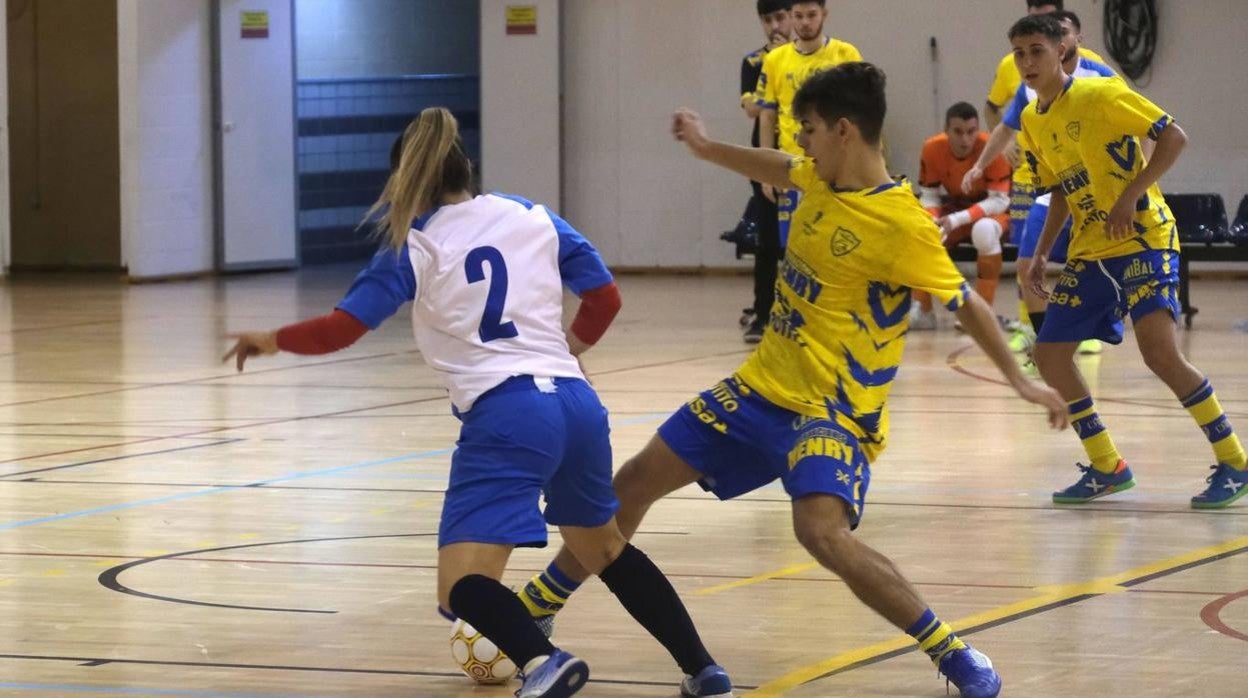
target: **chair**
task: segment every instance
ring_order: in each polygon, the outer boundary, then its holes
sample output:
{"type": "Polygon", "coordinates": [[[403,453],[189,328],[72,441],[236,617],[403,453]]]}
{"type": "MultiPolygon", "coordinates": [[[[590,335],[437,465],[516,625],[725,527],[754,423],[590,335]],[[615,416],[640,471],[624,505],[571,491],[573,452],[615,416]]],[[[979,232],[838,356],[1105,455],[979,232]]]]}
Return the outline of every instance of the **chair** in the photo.
{"type": "Polygon", "coordinates": [[[1227,241],[1228,237],[1228,227],[1225,205],[1219,194],[1204,193],[1200,194],[1168,194],[1166,200],[1174,216],[1179,235],[1180,242],[1186,244],[1208,244],[1227,241]]]}
{"type": "Polygon", "coordinates": [[[1248,246],[1248,195],[1245,195],[1240,203],[1233,223],[1228,231],[1227,237],[1229,242],[1232,242],[1240,246],[1248,246]]]}

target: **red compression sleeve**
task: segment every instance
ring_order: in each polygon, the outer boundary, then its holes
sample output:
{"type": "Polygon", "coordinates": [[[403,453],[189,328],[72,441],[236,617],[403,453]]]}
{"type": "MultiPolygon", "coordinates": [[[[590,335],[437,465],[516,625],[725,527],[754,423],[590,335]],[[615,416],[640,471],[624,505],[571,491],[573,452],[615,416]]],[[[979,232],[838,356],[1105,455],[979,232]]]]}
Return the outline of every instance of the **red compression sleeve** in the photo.
{"type": "Polygon", "coordinates": [[[590,345],[595,344],[604,334],[623,305],[618,288],[613,281],[605,285],[585,292],[580,297],[581,303],[570,329],[577,339],[590,345]]]}
{"type": "Polygon", "coordinates": [[[335,309],[332,313],[305,321],[285,326],[277,331],[277,345],[283,351],[299,354],[326,354],[348,347],[367,333],[368,327],[347,312],[335,309]]]}

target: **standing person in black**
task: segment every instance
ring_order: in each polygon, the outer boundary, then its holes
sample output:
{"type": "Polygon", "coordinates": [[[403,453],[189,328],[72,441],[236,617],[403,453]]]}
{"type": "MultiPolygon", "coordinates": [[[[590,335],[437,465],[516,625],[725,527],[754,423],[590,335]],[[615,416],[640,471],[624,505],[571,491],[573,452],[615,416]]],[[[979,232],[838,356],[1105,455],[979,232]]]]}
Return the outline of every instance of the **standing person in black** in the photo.
{"type": "MultiPolygon", "coordinates": [[[[753,194],[746,213],[757,224],[758,236],[754,267],[754,305],[744,310],[742,323],[745,327],[744,342],[751,344],[760,342],[774,298],[778,264],[783,251],[780,244],[776,203],[765,196],[759,183],[751,181],[753,194]]],[[[769,51],[791,41],[792,27],[789,11],[793,0],[757,0],[756,8],[767,43],[744,57],[741,66],[741,106],[748,117],[754,120],[751,145],[759,148],[759,112],[757,88],[764,58],[769,51]]]]}

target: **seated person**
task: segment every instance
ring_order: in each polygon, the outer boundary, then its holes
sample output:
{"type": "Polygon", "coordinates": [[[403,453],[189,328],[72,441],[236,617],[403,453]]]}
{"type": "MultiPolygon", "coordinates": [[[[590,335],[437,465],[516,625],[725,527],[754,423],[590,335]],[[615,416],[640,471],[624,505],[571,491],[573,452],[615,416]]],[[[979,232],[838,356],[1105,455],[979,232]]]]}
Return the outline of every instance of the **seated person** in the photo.
{"type": "MultiPolygon", "coordinates": [[[[1009,190],[1012,170],[1004,157],[997,156],[984,171],[984,177],[969,190],[963,190],[963,176],[976,162],[988,141],[988,134],[980,130],[978,111],[970,103],[960,102],[950,107],[946,114],[945,131],[928,139],[922,149],[918,191],[922,205],[936,218],[948,248],[970,238],[978,253],[976,290],[989,304],[993,302],[1002,267],[1002,239],[1008,230],[1009,190]]],[[[920,309],[910,329],[935,329],[935,322],[930,295],[915,293],[920,309]]]]}

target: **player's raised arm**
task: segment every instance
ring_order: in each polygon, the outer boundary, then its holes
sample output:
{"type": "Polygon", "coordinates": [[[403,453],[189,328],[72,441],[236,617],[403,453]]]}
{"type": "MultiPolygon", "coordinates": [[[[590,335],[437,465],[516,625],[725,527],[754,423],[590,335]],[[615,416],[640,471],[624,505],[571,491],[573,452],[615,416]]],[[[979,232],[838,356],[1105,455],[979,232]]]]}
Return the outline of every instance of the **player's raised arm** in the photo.
{"type": "Polygon", "coordinates": [[[963,178],[962,187],[965,192],[974,188],[974,182],[982,178],[987,167],[991,163],[1008,148],[1018,132],[1002,122],[995,125],[992,129],[988,142],[976,162],[963,178]]]}
{"type": "Polygon", "coordinates": [[[784,152],[770,149],[742,147],[723,142],[711,140],[708,136],[700,116],[696,112],[681,108],[674,113],[672,132],[677,141],[684,142],[696,157],[736,172],[754,181],[787,189],[792,187],[788,174],[792,157],[784,152]]]}

